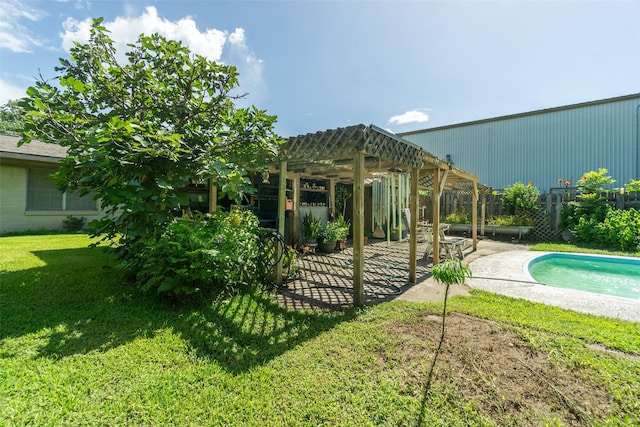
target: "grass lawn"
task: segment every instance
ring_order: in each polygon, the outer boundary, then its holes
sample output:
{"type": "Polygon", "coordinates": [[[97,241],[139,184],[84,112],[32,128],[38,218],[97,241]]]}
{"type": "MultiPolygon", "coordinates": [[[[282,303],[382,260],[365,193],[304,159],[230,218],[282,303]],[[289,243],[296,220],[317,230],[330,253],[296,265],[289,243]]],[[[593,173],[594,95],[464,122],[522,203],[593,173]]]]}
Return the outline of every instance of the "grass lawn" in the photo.
{"type": "Polygon", "coordinates": [[[0,426],[48,425],[260,426],[573,425],[640,425],[640,324],[586,315],[482,292],[450,300],[447,335],[432,390],[423,390],[438,337],[440,304],[389,303],[341,312],[293,312],[279,306],[268,295],[252,292],[176,309],[123,284],[118,271],[110,267],[114,256],[109,250],[86,248],[90,241],[84,234],[0,237],[0,426]],[[488,338],[477,344],[474,338],[488,338]]]}
{"type": "Polygon", "coordinates": [[[582,253],[606,255],[611,255],[631,257],[640,257],[640,252],[630,253],[631,252],[613,251],[609,251],[596,246],[590,246],[582,244],[580,245],[576,245],[568,243],[561,243],[555,242],[553,243],[539,243],[533,246],[530,250],[556,252],[567,252],[582,253]]]}

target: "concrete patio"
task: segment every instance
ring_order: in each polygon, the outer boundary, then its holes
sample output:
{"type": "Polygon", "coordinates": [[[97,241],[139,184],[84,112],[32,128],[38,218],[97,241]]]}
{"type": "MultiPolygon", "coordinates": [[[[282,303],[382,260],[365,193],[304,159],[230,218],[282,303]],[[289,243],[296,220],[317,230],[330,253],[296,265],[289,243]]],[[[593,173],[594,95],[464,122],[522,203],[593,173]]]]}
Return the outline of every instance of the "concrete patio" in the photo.
{"type": "MultiPolygon", "coordinates": [[[[551,287],[527,281],[522,268],[525,261],[544,253],[529,251],[530,245],[526,243],[480,239],[476,252],[469,247],[464,252],[464,261],[472,268],[473,276],[464,286],[454,286],[450,288],[450,295],[469,295],[469,290],[474,288],[581,312],[640,322],[640,301],[551,287]]],[[[398,242],[374,241],[365,246],[364,280],[365,298],[366,303],[396,300],[415,302],[433,302],[442,301],[445,287],[435,282],[431,275],[432,261],[421,258],[426,244],[418,244],[417,277],[416,285],[407,283],[409,271],[408,265],[409,245],[407,240],[398,242]]],[[[348,248],[344,251],[331,254],[307,254],[300,259],[301,273],[299,278],[290,282],[278,292],[279,303],[295,309],[307,309],[311,308],[336,309],[352,306],[352,249],[348,248]]]]}
{"type": "MultiPolygon", "coordinates": [[[[370,242],[365,246],[364,277],[365,303],[378,302],[400,299],[420,301],[435,301],[443,298],[444,287],[435,283],[431,277],[432,262],[422,257],[426,244],[418,244],[417,276],[416,284],[408,284],[409,270],[408,262],[409,256],[409,244],[407,240],[388,243],[379,240],[370,242]]],[[[353,275],[352,248],[349,247],[343,251],[330,254],[306,254],[299,261],[301,268],[300,277],[287,283],[278,293],[278,300],[282,304],[295,309],[314,308],[343,308],[352,305],[352,279],[353,275]]],[[[457,287],[451,289],[452,294],[467,293],[467,287],[457,287]]],[[[465,259],[470,255],[471,248],[466,248],[465,259]]]]}

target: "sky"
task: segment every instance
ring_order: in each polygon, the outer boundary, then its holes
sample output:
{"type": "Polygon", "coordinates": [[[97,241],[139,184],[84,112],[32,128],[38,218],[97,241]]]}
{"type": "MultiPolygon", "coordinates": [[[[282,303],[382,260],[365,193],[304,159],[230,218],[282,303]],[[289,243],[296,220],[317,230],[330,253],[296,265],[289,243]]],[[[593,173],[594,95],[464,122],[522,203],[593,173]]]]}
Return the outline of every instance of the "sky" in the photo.
{"type": "Polygon", "coordinates": [[[398,133],[632,94],[640,92],[640,1],[342,1],[90,0],[0,0],[0,104],[23,96],[39,75],[48,80],[55,78],[59,58],[66,58],[74,41],[86,41],[92,18],[101,17],[119,47],[135,41],[139,35],[156,33],[184,42],[192,51],[219,62],[236,66],[240,74],[240,90],[249,93],[240,106],[253,105],[279,117],[275,129],[283,138],[362,123],[374,125],[398,133]]]}

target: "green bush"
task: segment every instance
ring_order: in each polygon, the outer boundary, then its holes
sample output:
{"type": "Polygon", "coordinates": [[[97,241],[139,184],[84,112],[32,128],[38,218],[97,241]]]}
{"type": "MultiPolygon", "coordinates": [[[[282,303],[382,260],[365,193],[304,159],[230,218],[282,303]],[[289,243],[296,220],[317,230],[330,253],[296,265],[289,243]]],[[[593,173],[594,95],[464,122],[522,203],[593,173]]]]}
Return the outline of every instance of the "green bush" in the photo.
{"type": "Polygon", "coordinates": [[[349,224],[340,216],[339,218],[333,221],[329,221],[319,230],[318,236],[322,241],[327,242],[342,240],[347,238],[349,231],[349,224]]]}
{"type": "Polygon", "coordinates": [[[573,232],[578,242],[605,246],[613,249],[632,252],[640,251],[640,212],[635,209],[621,210],[615,209],[607,205],[600,206],[589,213],[580,212],[580,205],[569,205],[563,212],[563,228],[573,232]]]}
{"type": "Polygon", "coordinates": [[[82,230],[86,222],[86,218],[82,217],[68,216],[63,220],[63,224],[62,226],[65,231],[72,232],[78,232],[82,230]]]}
{"type": "Polygon", "coordinates": [[[577,186],[580,192],[584,194],[593,193],[597,193],[605,191],[605,186],[611,185],[616,182],[611,177],[607,175],[608,171],[606,168],[601,168],[597,171],[590,171],[584,174],[578,181],[577,186]]]}
{"type": "Polygon", "coordinates": [[[620,210],[610,209],[607,213],[605,220],[600,227],[602,231],[602,237],[604,241],[608,246],[629,252],[640,251],[640,212],[634,209],[620,210]]]}
{"type": "Polygon", "coordinates": [[[503,208],[504,213],[510,215],[520,215],[530,217],[536,212],[538,208],[539,192],[537,188],[531,184],[526,185],[520,182],[517,182],[510,187],[506,187],[502,196],[503,208]]]}
{"type": "Polygon", "coordinates": [[[599,195],[595,193],[589,193],[585,194],[581,194],[576,202],[571,202],[562,208],[561,215],[561,220],[560,227],[564,230],[574,230],[578,225],[582,218],[584,225],[588,219],[593,219],[597,223],[604,221],[608,211],[609,206],[604,203],[599,195]]]}
{"type": "Polygon", "coordinates": [[[640,192],[640,180],[638,180],[630,179],[630,180],[625,186],[625,191],[630,192],[640,192]]]}
{"type": "Polygon", "coordinates": [[[523,215],[502,215],[487,220],[487,225],[504,226],[534,226],[534,221],[530,217],[523,215]]]}
{"type": "Polygon", "coordinates": [[[208,217],[200,216],[193,220],[178,219],[170,224],[156,242],[148,244],[138,262],[139,268],[136,275],[136,282],[145,290],[178,297],[198,293],[234,290],[254,284],[258,284],[264,276],[259,258],[258,219],[251,213],[237,210],[229,213],[220,212],[208,217]]]}
{"type": "Polygon", "coordinates": [[[466,212],[467,211],[463,208],[458,212],[454,212],[446,216],[445,222],[451,224],[468,224],[472,223],[472,219],[470,214],[466,212]]]}

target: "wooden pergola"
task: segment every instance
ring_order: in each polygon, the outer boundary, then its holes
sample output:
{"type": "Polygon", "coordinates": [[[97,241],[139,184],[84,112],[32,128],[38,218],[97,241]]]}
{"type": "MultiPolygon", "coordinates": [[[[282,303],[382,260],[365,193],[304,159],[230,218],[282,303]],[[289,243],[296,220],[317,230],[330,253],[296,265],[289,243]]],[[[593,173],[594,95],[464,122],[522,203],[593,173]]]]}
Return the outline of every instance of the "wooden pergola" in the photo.
{"type": "MultiPolygon", "coordinates": [[[[285,231],[286,178],[293,178],[293,223],[297,225],[299,218],[300,176],[329,180],[329,200],[334,201],[334,186],[336,182],[353,184],[353,304],[360,307],[364,302],[363,272],[364,268],[364,240],[365,178],[372,178],[376,174],[393,171],[410,172],[410,192],[409,203],[410,215],[409,234],[417,237],[418,205],[419,188],[426,189],[432,192],[433,228],[438,231],[440,211],[440,196],[446,187],[471,189],[473,194],[472,227],[473,250],[477,250],[477,218],[478,178],[431,154],[413,143],[373,125],[360,124],[352,126],[291,137],[280,147],[277,165],[273,164],[272,171],[280,174],[278,194],[278,231],[283,235],[285,231]]],[[[410,243],[409,270],[409,282],[416,283],[417,239],[411,238],[410,243]]],[[[440,243],[439,232],[433,234],[433,264],[439,263],[440,243]]]]}

